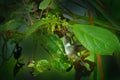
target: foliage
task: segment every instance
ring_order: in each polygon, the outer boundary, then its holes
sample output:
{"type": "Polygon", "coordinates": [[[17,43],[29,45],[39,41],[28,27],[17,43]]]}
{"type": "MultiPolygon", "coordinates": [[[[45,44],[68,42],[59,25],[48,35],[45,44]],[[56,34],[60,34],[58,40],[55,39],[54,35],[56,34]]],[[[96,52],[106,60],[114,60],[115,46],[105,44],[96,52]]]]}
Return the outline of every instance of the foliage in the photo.
{"type": "Polygon", "coordinates": [[[39,8],[40,9],[42,9],[43,10],[47,8],[51,0],[44,0],[40,3],[39,8]]]}
{"type": "MultiPolygon", "coordinates": [[[[55,69],[59,71],[64,72],[72,65],[74,65],[75,61],[78,61],[78,65],[84,65],[85,62],[81,59],[81,55],[77,55],[77,53],[81,53],[84,51],[90,52],[91,54],[95,53],[96,54],[106,55],[110,55],[116,52],[119,54],[120,43],[118,37],[120,29],[119,25],[120,25],[117,20],[120,20],[117,18],[118,19],[111,17],[115,15],[113,12],[112,15],[108,14],[106,11],[105,5],[96,1],[90,0],[37,0],[23,0],[18,3],[19,4],[13,5],[12,3],[9,7],[9,5],[7,5],[9,14],[8,15],[6,10],[4,11],[4,6],[2,7],[3,11],[6,15],[1,15],[6,19],[0,19],[3,20],[0,24],[0,40],[2,44],[0,45],[1,49],[0,57],[2,58],[2,62],[0,66],[1,66],[12,57],[10,56],[14,55],[12,51],[14,49],[12,48],[8,49],[9,47],[13,47],[14,43],[19,43],[32,37],[31,41],[36,44],[35,45],[35,51],[33,56],[29,55],[29,57],[32,57],[32,62],[29,63],[28,66],[34,68],[34,70],[33,74],[38,75],[39,73],[51,70],[51,68],[55,69]],[[72,8],[65,5],[68,4],[71,3],[80,7],[82,12],[88,12],[87,15],[83,15],[75,13],[74,10],[72,13],[72,8]],[[66,39],[66,41],[69,45],[74,51],[73,51],[72,55],[67,55],[66,52],[65,47],[66,45],[61,39],[66,36],[70,39],[66,39]],[[42,54],[42,58],[41,55],[38,61],[35,57],[39,56],[34,54],[37,53],[42,54]],[[48,55],[43,58],[44,54],[48,55]],[[64,1],[68,2],[69,3],[64,3],[64,1]],[[7,56],[9,53],[10,57],[7,56]],[[15,5],[15,9],[13,8],[15,5]],[[8,48],[8,44],[9,42],[9,46],[8,48]],[[8,8],[11,7],[10,9],[8,8]],[[91,16],[90,14],[91,11],[91,16]],[[40,49],[41,51],[38,50],[40,49]]],[[[104,2],[109,4],[108,0],[104,2]]],[[[85,55],[86,52],[82,54],[85,55]]],[[[6,5],[5,4],[5,9],[6,9],[6,5]]]]}
{"type": "Polygon", "coordinates": [[[54,35],[42,35],[40,36],[44,39],[41,39],[40,43],[42,47],[40,48],[43,48],[46,52],[47,50],[48,55],[51,56],[50,59],[46,60],[48,59],[41,60],[41,59],[37,61],[35,61],[29,64],[28,66],[30,67],[34,67],[35,68],[35,72],[34,75],[38,74],[39,72],[43,72],[45,69],[45,71],[48,70],[48,71],[52,69],[50,68],[53,68],[60,71],[64,71],[68,68],[66,67],[69,67],[70,63],[68,60],[67,56],[64,55],[65,51],[64,53],[64,48],[62,43],[60,39],[59,40],[58,36],[54,35]],[[44,66],[44,62],[43,64],[42,61],[43,63],[45,60],[45,65],[47,66],[44,66]],[[45,43],[47,44],[43,44],[43,42],[45,43]],[[36,66],[39,65],[41,66],[36,66]],[[49,65],[49,70],[48,68],[49,65]],[[44,69],[42,68],[44,67],[44,69]],[[39,71],[38,69],[39,67],[39,71]]]}
{"type": "Polygon", "coordinates": [[[73,30],[76,36],[81,43],[82,44],[87,48],[90,52],[100,54],[111,54],[116,51],[119,46],[118,43],[119,45],[119,41],[117,37],[111,32],[106,29],[101,28],[96,26],[86,25],[76,24],[73,26],[73,30]]]}

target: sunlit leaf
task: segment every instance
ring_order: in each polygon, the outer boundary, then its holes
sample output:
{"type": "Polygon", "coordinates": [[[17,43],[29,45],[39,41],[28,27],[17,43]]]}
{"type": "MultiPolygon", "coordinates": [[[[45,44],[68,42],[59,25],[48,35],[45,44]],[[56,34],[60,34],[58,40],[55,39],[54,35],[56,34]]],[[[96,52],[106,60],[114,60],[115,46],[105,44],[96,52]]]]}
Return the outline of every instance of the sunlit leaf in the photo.
{"type": "Polygon", "coordinates": [[[87,25],[86,25],[77,24],[73,25],[73,31],[75,35],[84,47],[85,47],[90,51],[94,53],[105,54],[112,54],[118,47],[119,41],[117,37],[111,32],[109,30],[105,29],[95,26],[87,25]]]}
{"type": "Polygon", "coordinates": [[[27,67],[34,67],[35,65],[35,61],[33,61],[27,65],[29,66],[27,67]]]}
{"type": "Polygon", "coordinates": [[[41,60],[37,62],[35,68],[40,72],[47,71],[51,68],[51,64],[46,60],[41,60]]]}
{"type": "Polygon", "coordinates": [[[47,8],[51,0],[44,0],[40,3],[39,8],[40,9],[42,9],[43,10],[47,8]]]}

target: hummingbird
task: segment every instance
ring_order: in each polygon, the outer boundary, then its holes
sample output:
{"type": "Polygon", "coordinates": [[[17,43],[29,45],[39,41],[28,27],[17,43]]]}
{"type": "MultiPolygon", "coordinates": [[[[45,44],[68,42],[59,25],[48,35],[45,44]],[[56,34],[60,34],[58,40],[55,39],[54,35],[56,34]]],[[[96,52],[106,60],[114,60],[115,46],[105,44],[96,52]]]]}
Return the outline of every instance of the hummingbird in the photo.
{"type": "Polygon", "coordinates": [[[63,36],[62,40],[65,50],[65,55],[67,55],[69,60],[73,59],[77,60],[81,60],[80,57],[77,56],[78,50],[79,52],[82,48],[82,45],[81,44],[76,42],[72,43],[71,38],[69,36],[65,35],[66,36],[63,36]]]}
{"type": "MultiPolygon", "coordinates": [[[[84,66],[88,69],[90,68],[85,66],[87,66],[86,63],[84,63],[82,59],[77,55],[78,51],[79,51],[81,50],[77,50],[82,48],[82,45],[77,43],[78,44],[74,43],[72,45],[71,38],[69,36],[65,35],[66,36],[63,36],[62,40],[65,50],[66,55],[65,53],[65,55],[69,58],[67,59],[73,63],[76,61],[78,61],[80,65],[81,64],[83,66],[84,66]],[[77,47],[78,49],[76,49],[77,47]]],[[[72,66],[67,70],[68,72],[71,68],[72,70],[72,66]]]]}

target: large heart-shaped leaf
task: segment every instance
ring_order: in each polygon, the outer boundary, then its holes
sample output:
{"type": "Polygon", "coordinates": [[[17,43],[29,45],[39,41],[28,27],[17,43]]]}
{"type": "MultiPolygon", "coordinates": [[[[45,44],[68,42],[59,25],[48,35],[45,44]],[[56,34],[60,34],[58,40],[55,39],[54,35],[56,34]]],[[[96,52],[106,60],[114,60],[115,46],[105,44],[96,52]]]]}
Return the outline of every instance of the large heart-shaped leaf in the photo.
{"type": "Polygon", "coordinates": [[[84,47],[85,47],[90,51],[94,53],[105,54],[111,54],[117,49],[118,49],[119,44],[119,40],[118,39],[113,33],[106,29],[95,26],[87,25],[86,25],[77,24],[73,25],[73,31],[76,37],[81,43],[84,47]]]}

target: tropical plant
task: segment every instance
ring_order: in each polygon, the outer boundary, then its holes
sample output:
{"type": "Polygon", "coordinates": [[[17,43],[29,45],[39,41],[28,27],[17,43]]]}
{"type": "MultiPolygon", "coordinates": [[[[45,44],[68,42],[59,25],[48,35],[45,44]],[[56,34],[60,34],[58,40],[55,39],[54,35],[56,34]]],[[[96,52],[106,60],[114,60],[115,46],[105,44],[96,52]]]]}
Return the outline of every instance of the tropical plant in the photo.
{"type": "MultiPolygon", "coordinates": [[[[71,70],[72,66],[74,66],[77,74],[81,73],[80,77],[77,76],[76,79],[81,77],[84,76],[89,76],[92,71],[94,70],[95,64],[95,63],[91,61],[86,59],[89,55],[94,54],[106,55],[119,54],[120,50],[118,49],[120,48],[119,35],[120,28],[119,19],[118,14],[116,13],[110,12],[112,10],[117,12],[117,10],[115,10],[114,6],[117,2],[117,0],[111,1],[107,0],[103,1],[99,0],[41,0],[24,0],[20,1],[18,0],[14,0],[16,1],[11,1],[10,5],[6,5],[2,3],[1,2],[0,9],[2,10],[3,14],[1,14],[0,19],[1,23],[0,24],[0,43],[1,51],[0,56],[2,60],[1,61],[0,67],[2,67],[14,54],[14,59],[16,59],[17,60],[16,65],[14,69],[14,77],[24,65],[26,63],[20,61],[20,58],[23,50],[25,54],[29,52],[25,52],[23,47],[23,43],[29,39],[32,43],[30,44],[34,44],[29,48],[29,43],[27,47],[32,50],[31,55],[29,55],[30,61],[28,58],[28,67],[30,67],[34,68],[33,75],[37,75],[42,72],[51,70],[52,68],[57,70],[61,72],[68,72],[71,70]],[[74,5],[79,6],[82,12],[79,14],[76,12],[72,11],[71,7],[68,6],[73,4],[74,5]],[[86,72],[85,74],[80,72],[80,70],[85,70],[83,69],[84,67],[86,72]],[[115,2],[113,3],[112,4],[112,8],[109,8],[111,2],[115,2]],[[16,3],[15,6],[11,4],[16,3]],[[38,53],[42,56],[37,55],[38,53]],[[110,16],[109,12],[112,14],[110,16]],[[21,46],[18,45],[20,44],[21,46]]],[[[24,49],[27,50],[27,48],[24,49]]]]}

